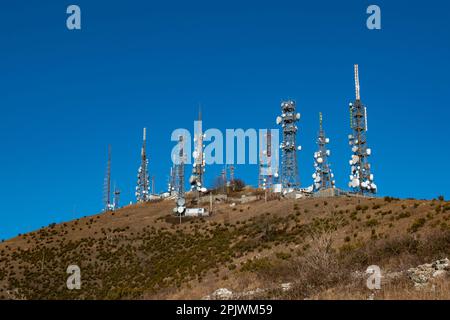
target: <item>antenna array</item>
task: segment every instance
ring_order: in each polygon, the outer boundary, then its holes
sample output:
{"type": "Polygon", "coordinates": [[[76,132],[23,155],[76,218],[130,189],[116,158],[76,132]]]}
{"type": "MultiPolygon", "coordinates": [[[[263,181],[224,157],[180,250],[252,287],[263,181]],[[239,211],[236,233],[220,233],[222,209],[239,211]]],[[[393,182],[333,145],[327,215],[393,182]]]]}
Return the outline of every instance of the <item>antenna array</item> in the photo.
{"type": "Polygon", "coordinates": [[[315,171],[312,176],[314,180],[313,189],[315,192],[330,188],[334,188],[335,186],[334,175],[332,171],[328,162],[328,158],[330,155],[330,151],[327,147],[327,144],[331,141],[326,136],[323,128],[322,121],[323,123],[322,114],[320,111],[319,116],[319,131],[317,141],[318,151],[314,153],[314,163],[315,171]]]}
{"type": "Polygon", "coordinates": [[[141,162],[140,166],[138,170],[137,178],[137,182],[135,195],[138,203],[146,202],[150,200],[149,189],[148,161],[146,153],[146,128],[143,128],[143,144],[141,150],[141,162]]]}
{"type": "Polygon", "coordinates": [[[286,101],[281,103],[281,107],[282,115],[277,117],[277,124],[282,125],[283,137],[283,141],[280,146],[282,151],[281,172],[281,184],[284,189],[296,189],[300,187],[298,174],[297,155],[297,150],[301,150],[301,147],[296,145],[296,134],[298,129],[296,125],[300,118],[300,113],[296,113],[296,105],[294,101],[286,101]]]}
{"type": "Polygon", "coordinates": [[[351,119],[350,124],[353,133],[348,136],[349,140],[349,145],[352,146],[352,157],[349,163],[351,167],[351,172],[349,186],[355,192],[361,194],[372,194],[376,193],[377,189],[368,159],[371,154],[371,149],[367,147],[367,141],[366,137],[367,127],[367,110],[360,100],[360,91],[359,82],[358,65],[355,65],[355,82],[356,100],[352,103],[349,104],[350,114],[351,119]]]}

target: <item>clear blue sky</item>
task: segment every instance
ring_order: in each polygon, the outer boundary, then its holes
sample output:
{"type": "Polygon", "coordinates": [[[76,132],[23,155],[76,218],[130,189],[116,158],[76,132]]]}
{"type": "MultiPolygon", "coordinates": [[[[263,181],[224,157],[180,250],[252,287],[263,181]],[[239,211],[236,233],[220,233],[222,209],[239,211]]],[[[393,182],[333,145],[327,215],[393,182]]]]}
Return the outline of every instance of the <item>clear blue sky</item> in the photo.
{"type": "MultiPolygon", "coordinates": [[[[150,171],[156,178],[156,190],[165,190],[170,163],[171,133],[174,128],[191,128],[199,103],[203,104],[204,128],[255,128],[274,127],[281,99],[295,99],[302,115],[298,139],[304,150],[298,155],[302,186],[310,185],[319,111],[324,112],[324,126],[331,139],[332,161],[338,187],[347,187],[350,151],[347,140],[349,129],[348,103],[354,98],[353,63],[359,63],[362,101],[368,106],[369,124],[368,141],[373,150],[372,165],[380,195],[403,197],[432,198],[441,194],[450,198],[449,138],[450,6],[447,1],[267,1],[107,1],[77,0],[73,1],[4,1],[0,6],[0,240],[50,224],[100,212],[102,208],[102,187],[106,164],[107,144],[113,144],[113,179],[122,190],[122,204],[132,201],[139,163],[142,126],[149,130],[150,171]],[[66,27],[66,7],[77,3],[82,9],[82,31],[69,31],[66,27]],[[371,31],[365,27],[368,4],[378,4],[382,11],[382,31],[371,31]]],[[[257,166],[236,167],[236,175],[251,184],[257,184],[257,166]]],[[[208,168],[208,181],[212,181],[221,168],[208,168]]]]}

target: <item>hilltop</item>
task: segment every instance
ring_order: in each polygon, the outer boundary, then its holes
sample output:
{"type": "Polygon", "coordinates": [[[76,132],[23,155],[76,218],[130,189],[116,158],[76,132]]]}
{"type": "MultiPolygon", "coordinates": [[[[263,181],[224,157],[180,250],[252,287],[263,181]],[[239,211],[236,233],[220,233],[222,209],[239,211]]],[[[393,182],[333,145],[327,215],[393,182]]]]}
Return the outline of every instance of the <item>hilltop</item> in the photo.
{"type": "Polygon", "coordinates": [[[366,287],[364,272],[369,265],[379,265],[384,275],[382,289],[375,293],[375,299],[450,298],[450,283],[448,275],[430,280],[430,287],[425,285],[418,289],[405,271],[413,267],[450,256],[450,203],[445,201],[383,198],[331,197],[325,198],[283,199],[259,200],[244,204],[216,203],[212,217],[178,219],[171,216],[173,201],[167,200],[128,206],[114,212],[107,212],[44,228],[0,243],[0,299],[191,299],[214,298],[213,292],[223,287],[238,294],[234,298],[290,299],[336,299],[344,298],[365,299],[372,294],[366,287]],[[81,268],[82,290],[66,289],[67,267],[74,264],[81,268]]]}

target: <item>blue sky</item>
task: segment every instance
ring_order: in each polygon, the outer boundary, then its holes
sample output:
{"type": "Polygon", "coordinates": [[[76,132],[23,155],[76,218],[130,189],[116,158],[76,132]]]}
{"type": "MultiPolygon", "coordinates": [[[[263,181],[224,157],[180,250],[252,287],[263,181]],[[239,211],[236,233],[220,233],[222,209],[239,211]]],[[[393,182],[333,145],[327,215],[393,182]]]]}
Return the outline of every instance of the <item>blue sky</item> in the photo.
{"type": "MultiPolygon", "coordinates": [[[[122,190],[122,204],[134,200],[133,194],[139,162],[142,126],[148,128],[148,147],[151,174],[156,176],[156,190],[165,190],[170,165],[171,133],[176,128],[192,128],[198,105],[202,105],[205,128],[274,128],[282,99],[295,99],[302,116],[298,141],[304,147],[299,156],[300,179],[303,186],[310,185],[319,111],[324,112],[324,126],[331,140],[332,162],[338,186],[345,188],[349,173],[348,162],[350,154],[347,138],[349,131],[348,103],[354,98],[353,63],[359,63],[362,101],[368,106],[369,123],[368,142],[373,151],[371,159],[379,194],[401,197],[433,198],[441,194],[450,198],[450,181],[448,140],[450,48],[450,5],[445,1],[277,1],[84,1],[32,1],[9,1],[0,5],[0,201],[0,240],[50,224],[100,212],[102,208],[102,188],[106,165],[107,145],[112,144],[113,156],[112,165],[113,179],[122,190]],[[82,13],[82,31],[69,31],[66,27],[66,7],[71,4],[80,5],[82,13]],[[381,7],[382,30],[366,29],[366,7],[374,3],[381,7]]],[[[257,183],[257,166],[237,166],[236,175],[252,185],[257,183]]],[[[207,180],[213,182],[221,167],[207,168],[207,180]]]]}

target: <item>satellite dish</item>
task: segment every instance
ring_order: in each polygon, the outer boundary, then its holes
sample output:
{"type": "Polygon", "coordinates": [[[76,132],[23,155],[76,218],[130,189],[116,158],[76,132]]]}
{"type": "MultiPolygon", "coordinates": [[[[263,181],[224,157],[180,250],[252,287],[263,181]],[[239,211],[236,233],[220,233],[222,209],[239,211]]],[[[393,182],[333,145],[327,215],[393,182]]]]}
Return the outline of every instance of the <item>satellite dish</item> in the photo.
{"type": "Polygon", "coordinates": [[[300,119],[301,116],[299,112],[298,114],[297,112],[296,117],[297,120],[300,119]]]}
{"type": "Polygon", "coordinates": [[[331,153],[330,150],[327,150],[326,152],[327,156],[330,156],[331,153]]]}
{"type": "Polygon", "coordinates": [[[282,119],[279,115],[276,119],[276,123],[279,124],[281,123],[282,119]]]}
{"type": "Polygon", "coordinates": [[[178,212],[178,208],[173,208],[173,212],[176,213],[178,212]]]}
{"type": "Polygon", "coordinates": [[[177,208],[178,213],[180,213],[180,214],[184,212],[185,209],[186,208],[181,206],[177,208]]]}
{"type": "Polygon", "coordinates": [[[273,175],[276,177],[280,176],[279,175],[277,172],[273,175]]]}
{"type": "Polygon", "coordinates": [[[302,148],[302,146],[298,146],[298,148],[296,148],[300,151],[302,148]]]}
{"type": "Polygon", "coordinates": [[[352,148],[352,152],[356,152],[358,149],[358,147],[357,146],[353,146],[352,148]]]}
{"type": "Polygon", "coordinates": [[[207,188],[203,187],[199,190],[204,193],[207,192],[207,188]]]}
{"type": "Polygon", "coordinates": [[[317,178],[316,177],[316,173],[313,173],[312,176],[313,179],[317,178]]]}
{"type": "Polygon", "coordinates": [[[371,150],[369,147],[366,151],[367,155],[371,155],[371,150]]]}
{"type": "Polygon", "coordinates": [[[181,198],[177,199],[177,205],[180,207],[185,205],[185,203],[186,203],[184,198],[181,198]]]}
{"type": "Polygon", "coordinates": [[[329,143],[330,141],[329,137],[328,139],[327,137],[325,140],[326,143],[329,143]]]}

